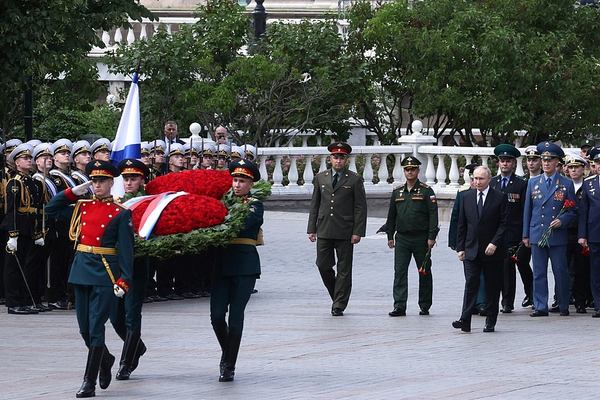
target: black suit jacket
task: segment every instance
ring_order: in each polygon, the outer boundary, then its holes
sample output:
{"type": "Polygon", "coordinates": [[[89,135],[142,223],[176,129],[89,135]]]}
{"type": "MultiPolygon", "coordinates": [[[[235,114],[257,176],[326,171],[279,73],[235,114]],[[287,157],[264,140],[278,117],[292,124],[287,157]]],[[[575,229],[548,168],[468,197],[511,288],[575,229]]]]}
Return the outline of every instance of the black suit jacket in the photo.
{"type": "Polygon", "coordinates": [[[507,196],[503,193],[497,190],[490,188],[485,201],[481,217],[478,216],[477,209],[477,197],[479,192],[476,190],[467,191],[463,196],[459,215],[457,241],[457,251],[466,251],[466,260],[474,260],[479,256],[482,261],[489,260],[499,260],[505,258],[507,250],[505,236],[507,232],[508,224],[508,203],[507,196]],[[492,256],[485,256],[485,250],[490,242],[498,247],[492,256]]]}
{"type": "MultiPolygon", "coordinates": [[[[509,178],[507,186],[502,192],[506,194],[508,201],[508,208],[509,212],[508,223],[508,228],[506,237],[508,245],[511,246],[518,244],[522,239],[523,216],[524,210],[525,198],[527,190],[527,182],[513,173],[509,178]]],[[[491,189],[501,190],[501,174],[491,179],[492,180],[489,185],[491,189]]]]}

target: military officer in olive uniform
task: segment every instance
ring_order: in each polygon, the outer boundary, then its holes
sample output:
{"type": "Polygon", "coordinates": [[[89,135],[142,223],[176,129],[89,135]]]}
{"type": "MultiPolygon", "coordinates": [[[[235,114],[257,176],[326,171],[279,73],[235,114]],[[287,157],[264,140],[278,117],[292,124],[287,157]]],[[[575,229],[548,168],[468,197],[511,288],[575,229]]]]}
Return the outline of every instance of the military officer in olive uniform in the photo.
{"type": "Polygon", "coordinates": [[[260,172],[254,163],[244,160],[240,160],[230,164],[229,171],[233,178],[232,187],[233,194],[241,199],[243,203],[248,204],[250,211],[239,234],[226,248],[218,248],[212,276],[212,293],[210,303],[211,322],[222,351],[219,381],[224,382],[232,381],[234,377],[235,366],[239,350],[243,329],[244,311],[255,286],[256,279],[260,277],[261,272],[259,255],[256,248],[260,228],[263,223],[263,205],[260,200],[249,197],[250,191],[254,183],[260,179],[260,172]],[[226,317],[227,311],[229,315],[226,323],[226,317]]]}
{"type": "Polygon", "coordinates": [[[393,190],[386,224],[389,248],[395,250],[393,297],[394,297],[394,308],[388,315],[393,316],[405,316],[406,312],[408,292],[408,268],[412,255],[415,259],[418,268],[424,267],[423,273],[419,273],[419,297],[420,315],[428,315],[432,302],[433,283],[431,271],[431,259],[426,257],[428,252],[435,245],[438,232],[438,213],[436,197],[431,187],[419,181],[418,176],[421,163],[416,157],[408,156],[401,162],[407,182],[393,190]]]}
{"type": "Polygon", "coordinates": [[[331,312],[333,316],[342,316],[350,296],[352,280],[353,246],[361,241],[361,237],[365,237],[367,211],[366,196],[362,177],[345,167],[352,149],[350,145],[340,142],[333,142],[328,147],[332,168],[317,174],[313,182],[314,187],[307,230],[310,242],[317,242],[317,258],[316,262],[323,281],[333,302],[331,312]],[[337,277],[333,268],[335,264],[334,251],[337,255],[337,277]]]}
{"type": "MultiPolygon", "coordinates": [[[[491,180],[490,187],[506,194],[508,201],[508,208],[509,214],[506,238],[508,249],[520,250],[526,246],[522,245],[521,237],[524,205],[524,200],[527,189],[527,181],[517,176],[514,172],[518,157],[522,156],[519,150],[510,144],[502,144],[495,147],[494,152],[498,159],[500,174],[491,180]]],[[[515,261],[510,257],[514,254],[507,254],[504,262],[502,292],[502,313],[511,313],[514,308],[514,302],[516,290],[516,280],[515,261]]],[[[532,299],[533,285],[533,273],[527,264],[519,263],[517,265],[524,287],[526,298],[532,299]]]]}

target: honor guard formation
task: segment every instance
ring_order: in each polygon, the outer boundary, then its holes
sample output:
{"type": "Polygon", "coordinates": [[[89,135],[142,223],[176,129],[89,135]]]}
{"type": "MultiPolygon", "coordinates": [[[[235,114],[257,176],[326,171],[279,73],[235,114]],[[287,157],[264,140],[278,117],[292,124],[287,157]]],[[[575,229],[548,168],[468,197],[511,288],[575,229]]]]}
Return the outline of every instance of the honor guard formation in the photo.
{"type": "Polygon", "coordinates": [[[109,139],[101,138],[93,142],[62,139],[50,144],[35,140],[24,143],[17,139],[8,140],[2,147],[4,167],[0,231],[4,238],[6,251],[0,259],[0,301],[11,315],[30,315],[57,310],[76,313],[80,333],[88,352],[82,384],[75,397],[82,398],[95,396],[96,385],[105,390],[111,382],[113,365],[117,362],[116,380],[128,380],[147,350],[142,338],[142,307],[144,303],[210,297],[211,319],[217,339],[223,350],[219,375],[219,381],[232,381],[241,340],[244,310],[251,294],[257,292],[253,284],[260,275],[260,262],[255,248],[262,223],[262,202],[249,196],[250,189],[261,176],[255,164],[256,148],[250,145],[237,146],[226,142],[227,134],[224,127],[217,128],[217,142],[184,142],[177,137],[177,124],[171,121],[165,125],[164,138],[141,143],[141,159],[124,159],[114,166],[111,160],[112,145],[109,139]],[[229,171],[233,179],[232,192],[250,206],[251,212],[239,236],[225,249],[211,248],[199,254],[183,255],[167,260],[135,256],[134,251],[134,236],[131,211],[120,203],[132,197],[145,195],[144,185],[158,176],[180,172],[187,169],[217,169],[229,171]],[[119,359],[108,350],[105,339],[105,323],[109,322],[124,343],[119,359]],[[119,199],[112,197],[111,190],[118,176],[122,176],[124,197],[119,199]]]}
{"type": "MultiPolygon", "coordinates": [[[[262,242],[263,203],[252,196],[251,188],[261,177],[256,163],[257,149],[250,145],[239,146],[229,141],[225,127],[215,129],[215,141],[181,141],[176,122],[168,121],[162,138],[141,143],[141,159],[124,159],[114,166],[111,160],[111,142],[104,138],[92,142],[61,139],[54,142],[8,140],[2,147],[4,156],[1,231],[7,252],[0,259],[0,301],[11,315],[29,315],[56,310],[74,311],[88,356],[78,397],[95,397],[97,383],[102,390],[111,384],[113,364],[118,363],[115,380],[128,380],[148,350],[142,338],[142,304],[210,297],[210,321],[221,350],[218,381],[233,381],[243,331],[244,311],[262,271],[256,246],[262,242]],[[231,194],[250,208],[240,232],[227,246],[163,259],[135,255],[132,213],[122,202],[145,194],[145,184],[157,177],[188,169],[228,170],[232,178],[231,194]],[[119,358],[106,347],[105,325],[108,320],[124,343],[119,358]],[[110,193],[119,175],[122,179],[124,197],[114,199],[110,193]]],[[[495,332],[499,313],[511,314],[517,305],[531,310],[530,317],[543,317],[553,313],[566,317],[573,305],[576,312],[600,319],[600,225],[594,222],[600,211],[600,147],[586,139],[579,154],[567,154],[558,144],[547,141],[520,150],[507,143],[494,148],[499,175],[493,176],[489,166],[473,163],[465,166],[465,185],[457,193],[450,220],[448,244],[463,264],[465,280],[462,311],[451,325],[463,332],[471,332],[473,315],[484,315],[483,332],[495,332]],[[526,297],[516,300],[517,270],[526,297]],[[516,176],[517,164],[524,155],[526,175],[516,176]],[[555,286],[549,288],[547,273],[550,260],[555,286]]],[[[315,175],[307,228],[308,239],[316,244],[316,266],[331,301],[330,314],[342,318],[350,303],[354,247],[366,235],[367,205],[363,177],[347,168],[353,148],[342,141],[328,145],[330,167],[315,175]]],[[[386,234],[388,248],[394,251],[394,273],[390,317],[404,317],[409,309],[408,288],[409,265],[414,258],[418,272],[418,315],[429,316],[433,306],[432,256],[439,231],[438,202],[433,189],[419,179],[422,162],[412,154],[400,160],[406,182],[392,189],[386,222],[378,231],[386,234]]]]}

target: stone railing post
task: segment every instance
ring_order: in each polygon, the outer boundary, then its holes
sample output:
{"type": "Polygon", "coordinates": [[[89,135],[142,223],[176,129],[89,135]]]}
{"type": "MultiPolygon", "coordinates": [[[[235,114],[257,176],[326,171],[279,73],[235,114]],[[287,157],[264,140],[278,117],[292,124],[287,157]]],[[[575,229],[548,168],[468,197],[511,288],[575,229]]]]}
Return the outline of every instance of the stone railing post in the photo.
{"type": "Polygon", "coordinates": [[[413,149],[412,154],[408,154],[407,156],[411,155],[421,161],[422,165],[420,169],[421,170],[419,178],[423,183],[428,181],[424,173],[428,170],[430,162],[432,165],[433,162],[419,154],[418,150],[421,145],[431,145],[436,143],[436,139],[433,137],[423,135],[422,132],[423,125],[421,121],[415,120],[412,125],[413,134],[400,136],[398,140],[399,144],[409,146],[413,149]]]}

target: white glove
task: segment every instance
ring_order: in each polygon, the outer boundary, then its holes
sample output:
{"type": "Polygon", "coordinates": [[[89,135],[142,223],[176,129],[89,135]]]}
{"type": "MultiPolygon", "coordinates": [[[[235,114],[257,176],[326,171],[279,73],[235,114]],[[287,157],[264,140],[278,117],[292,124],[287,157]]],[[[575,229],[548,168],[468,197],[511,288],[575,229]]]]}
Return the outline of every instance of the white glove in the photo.
{"type": "Polygon", "coordinates": [[[76,186],[71,189],[71,191],[74,195],[79,196],[81,196],[87,193],[88,189],[92,184],[92,182],[90,181],[76,186]]]}
{"type": "Polygon", "coordinates": [[[125,295],[125,291],[120,287],[116,284],[114,286],[114,293],[117,297],[121,298],[125,295]]]}
{"type": "Polygon", "coordinates": [[[16,237],[11,237],[7,242],[7,247],[9,251],[16,251],[17,249],[17,244],[18,238],[16,237]]]}
{"type": "Polygon", "coordinates": [[[44,238],[40,238],[34,241],[35,246],[36,245],[40,246],[44,246],[45,243],[44,238]]]}

